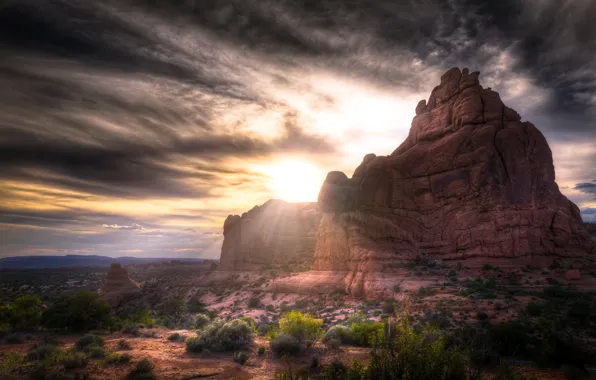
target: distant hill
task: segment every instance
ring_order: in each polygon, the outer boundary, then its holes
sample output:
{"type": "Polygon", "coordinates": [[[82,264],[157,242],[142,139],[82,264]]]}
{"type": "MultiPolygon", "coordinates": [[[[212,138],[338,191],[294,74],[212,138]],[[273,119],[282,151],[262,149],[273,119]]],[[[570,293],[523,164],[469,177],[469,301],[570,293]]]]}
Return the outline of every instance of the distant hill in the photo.
{"type": "Polygon", "coordinates": [[[50,268],[95,266],[108,267],[113,263],[117,262],[124,266],[131,264],[143,264],[157,262],[179,261],[188,262],[201,262],[210,260],[201,259],[179,258],[148,258],[126,257],[119,257],[115,258],[111,257],[94,255],[67,255],[63,256],[23,256],[0,258],[0,269],[29,269],[50,268]]]}

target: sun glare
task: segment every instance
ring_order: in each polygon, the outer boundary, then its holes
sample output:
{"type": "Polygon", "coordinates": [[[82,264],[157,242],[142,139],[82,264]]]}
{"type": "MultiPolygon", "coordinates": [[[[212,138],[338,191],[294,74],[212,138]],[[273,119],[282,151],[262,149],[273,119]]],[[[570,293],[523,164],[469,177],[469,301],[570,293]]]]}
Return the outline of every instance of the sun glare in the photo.
{"type": "Polygon", "coordinates": [[[268,186],[273,193],[275,198],[281,199],[290,202],[313,202],[317,200],[320,188],[325,178],[326,173],[316,166],[308,162],[296,160],[291,161],[282,161],[274,164],[267,168],[266,173],[270,178],[268,186]]]}

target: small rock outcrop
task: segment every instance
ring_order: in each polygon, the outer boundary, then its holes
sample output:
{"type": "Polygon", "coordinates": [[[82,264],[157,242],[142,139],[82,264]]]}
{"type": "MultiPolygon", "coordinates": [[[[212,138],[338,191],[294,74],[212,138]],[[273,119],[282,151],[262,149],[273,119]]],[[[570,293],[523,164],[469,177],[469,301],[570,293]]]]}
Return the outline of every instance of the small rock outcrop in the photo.
{"type": "Polygon", "coordinates": [[[277,267],[285,265],[296,265],[309,269],[312,264],[316,239],[316,232],[321,218],[321,214],[316,203],[290,203],[279,200],[269,200],[265,204],[255,207],[241,216],[237,215],[228,216],[224,224],[224,241],[222,247],[219,270],[229,271],[240,270],[254,270],[266,267],[277,267]]]}
{"type": "Polygon", "coordinates": [[[112,307],[116,307],[120,306],[126,302],[141,296],[142,292],[138,284],[130,279],[126,270],[118,263],[113,263],[110,267],[107,273],[105,281],[101,288],[99,293],[112,307]]]}
{"type": "Polygon", "coordinates": [[[578,207],[561,194],[556,183],[551,151],[542,133],[531,122],[523,121],[517,112],[503,104],[498,93],[479,85],[479,73],[453,68],[442,75],[440,85],[434,88],[428,100],[418,103],[408,138],[389,156],[367,155],[351,179],[341,172],[330,172],[322,186],[318,201],[323,214],[318,232],[313,269],[321,271],[348,271],[352,273],[346,283],[351,294],[366,294],[366,273],[381,271],[389,265],[423,255],[444,260],[468,260],[483,263],[499,260],[523,265],[527,262],[548,261],[556,257],[581,257],[594,250],[594,243],[583,224],[578,207]]]}

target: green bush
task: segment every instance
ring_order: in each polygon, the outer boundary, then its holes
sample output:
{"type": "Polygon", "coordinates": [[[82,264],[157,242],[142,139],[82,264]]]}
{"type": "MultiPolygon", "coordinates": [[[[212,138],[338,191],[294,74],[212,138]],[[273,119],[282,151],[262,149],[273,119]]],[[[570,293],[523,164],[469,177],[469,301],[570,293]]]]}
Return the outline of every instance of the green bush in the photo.
{"type": "Polygon", "coordinates": [[[210,323],[210,319],[207,315],[203,314],[197,314],[195,318],[195,324],[194,322],[195,328],[199,329],[205,326],[210,323]]]}
{"type": "Polygon", "coordinates": [[[434,329],[414,329],[407,320],[402,320],[394,326],[397,331],[391,338],[384,342],[384,350],[378,350],[373,352],[368,368],[360,367],[361,375],[366,379],[426,379],[430,380],[451,379],[468,379],[468,359],[466,353],[454,347],[447,347],[445,338],[434,329]]]}
{"type": "Polygon", "coordinates": [[[170,299],[163,304],[162,308],[162,312],[167,316],[176,324],[180,323],[182,319],[187,312],[187,305],[183,300],[179,299],[170,299]]]}
{"type": "Polygon", "coordinates": [[[105,354],[104,349],[98,345],[94,344],[93,344],[86,347],[85,346],[85,351],[92,359],[104,358],[105,354]]]}
{"type": "Polygon", "coordinates": [[[251,297],[248,301],[247,303],[247,307],[250,308],[258,308],[260,305],[260,299],[256,297],[251,297]]]}
{"type": "Polygon", "coordinates": [[[85,350],[87,347],[92,346],[96,346],[103,347],[104,343],[104,338],[100,336],[88,334],[78,340],[75,344],[75,348],[80,351],[85,350]]]}
{"type": "Polygon", "coordinates": [[[132,348],[129,342],[123,339],[120,339],[117,344],[117,347],[122,350],[128,350],[132,349],[132,348]]]}
{"type": "Polygon", "coordinates": [[[323,322],[322,319],[317,319],[313,316],[309,314],[305,314],[295,311],[291,311],[281,317],[279,324],[279,331],[284,334],[292,336],[298,340],[301,344],[305,344],[309,347],[316,342],[319,338],[323,336],[324,332],[321,327],[323,322]]]}
{"type": "Polygon", "coordinates": [[[336,325],[329,328],[322,339],[322,343],[331,348],[336,348],[343,344],[348,344],[353,342],[353,339],[351,330],[348,326],[336,325]]]}
{"type": "Polygon", "coordinates": [[[34,346],[31,351],[27,352],[26,359],[30,361],[41,361],[48,358],[58,351],[58,347],[54,345],[44,344],[43,343],[34,346]]]}
{"type": "Polygon", "coordinates": [[[361,320],[359,321],[355,321],[350,324],[351,338],[351,342],[355,345],[365,347],[369,347],[376,343],[380,342],[384,334],[384,324],[381,322],[377,322],[369,320],[361,320]]]}
{"type": "Polygon", "coordinates": [[[291,356],[296,355],[301,351],[301,345],[299,341],[294,337],[290,335],[280,334],[270,341],[270,345],[271,351],[275,354],[280,357],[287,355],[291,356]]]}
{"type": "Polygon", "coordinates": [[[238,351],[233,354],[233,360],[238,363],[242,365],[244,365],[249,358],[249,354],[245,352],[241,351],[238,351]]]}
{"type": "Polygon", "coordinates": [[[186,350],[190,352],[199,352],[205,349],[216,351],[232,351],[246,347],[252,343],[254,336],[254,330],[244,321],[237,318],[226,323],[222,321],[215,321],[206,326],[203,330],[197,332],[198,337],[186,339],[186,350]]]}
{"type": "Polygon", "coordinates": [[[190,299],[187,304],[187,308],[188,312],[193,313],[205,313],[209,310],[206,309],[206,305],[201,302],[200,301],[195,299],[190,299]]]}
{"type": "Polygon", "coordinates": [[[76,352],[69,349],[64,355],[61,362],[65,369],[69,370],[72,369],[84,368],[88,366],[89,359],[86,355],[80,352],[76,352]]]}
{"type": "Polygon", "coordinates": [[[257,350],[257,354],[261,356],[264,355],[266,350],[264,346],[258,346],[257,350]]]}
{"type": "Polygon", "coordinates": [[[112,352],[108,352],[105,357],[105,359],[106,363],[111,364],[124,364],[130,362],[131,358],[132,357],[128,354],[121,354],[112,352]]]}
{"type": "Polygon", "coordinates": [[[18,370],[25,364],[25,360],[23,356],[15,352],[6,352],[3,356],[0,362],[0,379],[3,375],[7,379],[17,378],[15,375],[18,370]]]}
{"type": "Polygon", "coordinates": [[[44,312],[41,318],[42,324],[48,328],[65,329],[77,332],[87,331],[103,327],[107,325],[111,322],[111,307],[95,293],[86,291],[82,291],[72,295],[65,295],[60,298],[44,312]]]}
{"type": "Polygon", "coordinates": [[[140,327],[138,324],[134,323],[130,323],[125,325],[124,325],[122,329],[122,332],[126,334],[130,334],[136,337],[140,336],[140,327]]]}
{"type": "Polygon", "coordinates": [[[146,357],[138,362],[135,366],[128,374],[126,378],[129,380],[151,380],[156,379],[154,372],[155,365],[150,361],[146,357]]]}
{"type": "Polygon", "coordinates": [[[18,330],[36,330],[39,326],[41,318],[42,305],[40,300],[37,296],[27,295],[18,298],[13,302],[7,306],[5,310],[6,316],[11,327],[18,330]]]}
{"type": "Polygon", "coordinates": [[[170,341],[184,341],[185,339],[185,337],[178,333],[174,333],[167,337],[167,339],[170,341]]]}

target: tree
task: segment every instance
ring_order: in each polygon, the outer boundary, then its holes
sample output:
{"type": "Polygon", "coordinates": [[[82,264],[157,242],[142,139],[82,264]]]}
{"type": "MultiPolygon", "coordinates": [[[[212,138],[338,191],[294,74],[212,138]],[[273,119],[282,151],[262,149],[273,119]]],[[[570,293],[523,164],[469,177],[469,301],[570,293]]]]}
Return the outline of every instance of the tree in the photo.
{"type": "Polygon", "coordinates": [[[42,318],[42,324],[49,328],[68,329],[72,331],[79,332],[87,331],[104,326],[110,322],[112,309],[108,304],[95,293],[87,291],[81,291],[73,295],[65,295],[60,298],[43,313],[42,318]]]}
{"type": "Polygon", "coordinates": [[[10,324],[13,329],[26,330],[33,330],[38,328],[40,321],[42,306],[41,301],[37,296],[27,295],[18,298],[7,307],[7,316],[10,324]]]}

